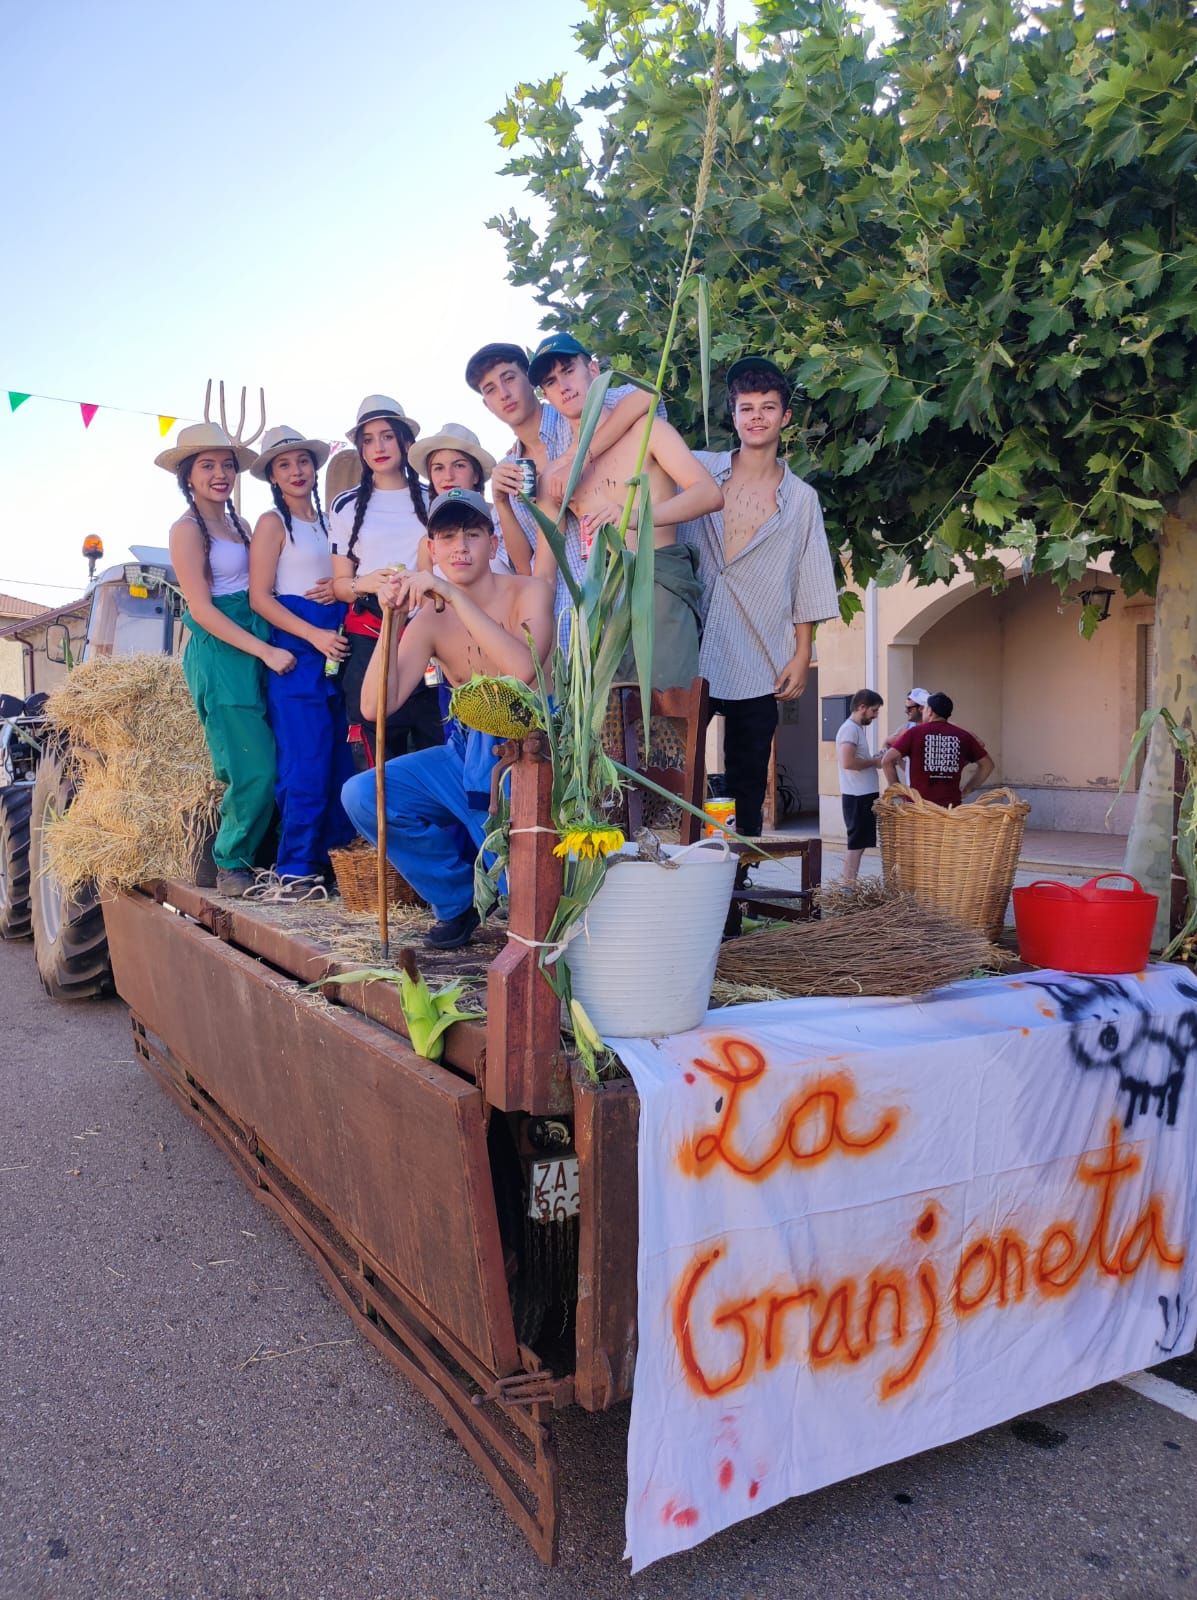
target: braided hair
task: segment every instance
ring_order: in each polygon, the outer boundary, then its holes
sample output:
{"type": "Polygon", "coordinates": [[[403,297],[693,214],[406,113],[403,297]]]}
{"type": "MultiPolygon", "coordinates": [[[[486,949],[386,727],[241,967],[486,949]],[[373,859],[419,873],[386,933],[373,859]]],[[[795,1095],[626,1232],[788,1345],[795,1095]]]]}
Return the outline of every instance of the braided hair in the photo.
{"type": "MultiPolygon", "coordinates": [[[[211,584],[212,576],[210,557],[212,537],[206,521],[197,504],[190,483],[190,477],[199,453],[181,461],[176,473],[177,482],[200,532],[203,547],[205,576],[211,584]]],[[[225,515],[243,544],[248,547],[250,540],[248,528],[242,524],[231,498],[225,502],[225,515]]]]}
{"type": "Polygon", "coordinates": [[[271,466],[269,479],[272,498],[276,508],[285,526],[289,541],[294,543],[292,513],[288,503],[279,486],[273,478],[273,470],[271,466]]]}
{"type": "MultiPolygon", "coordinates": [[[[285,526],[289,542],[294,542],[292,513],[286,499],[274,477],[274,462],[267,467],[267,476],[275,506],[285,526]]],[[[311,451],[305,451],[313,468],[313,485],[311,493],[313,497],[319,526],[327,538],[329,530],[321,502],[319,492],[316,460],[311,451]]]]}
{"type": "MultiPolygon", "coordinates": [[[[422,526],[427,527],[427,512],[420,478],[409,460],[408,451],[415,437],[411,429],[397,418],[387,416],[400,447],[403,470],[416,514],[422,526]]],[[[356,570],[359,562],[354,553],[369,501],[374,491],[374,473],[366,463],[360,442],[355,441],[362,468],[361,480],[357,491],[352,528],[346,551],[356,570]]]]}

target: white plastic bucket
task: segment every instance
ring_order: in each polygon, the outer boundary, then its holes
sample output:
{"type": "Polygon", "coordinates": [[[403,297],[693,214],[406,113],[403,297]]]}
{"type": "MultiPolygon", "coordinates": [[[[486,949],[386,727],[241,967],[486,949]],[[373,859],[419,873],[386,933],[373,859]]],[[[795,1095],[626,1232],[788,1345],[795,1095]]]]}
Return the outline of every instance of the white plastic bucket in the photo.
{"type": "Polygon", "coordinates": [[[676,866],[630,859],[612,865],[563,956],[570,970],[572,992],[603,1037],[649,1037],[686,1031],[700,1025],[709,1005],[710,991],[734,883],[736,863],[725,838],[715,837],[684,848],[666,847],[676,866]]]}

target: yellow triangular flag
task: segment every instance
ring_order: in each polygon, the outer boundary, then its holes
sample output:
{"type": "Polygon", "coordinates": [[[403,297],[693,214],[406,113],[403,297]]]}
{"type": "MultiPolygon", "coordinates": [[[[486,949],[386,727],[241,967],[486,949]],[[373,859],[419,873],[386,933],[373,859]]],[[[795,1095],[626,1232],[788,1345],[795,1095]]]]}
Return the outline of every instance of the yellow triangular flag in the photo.
{"type": "Polygon", "coordinates": [[[162,415],[158,415],[158,421],[160,437],[165,437],[173,427],[178,418],[162,415]]]}

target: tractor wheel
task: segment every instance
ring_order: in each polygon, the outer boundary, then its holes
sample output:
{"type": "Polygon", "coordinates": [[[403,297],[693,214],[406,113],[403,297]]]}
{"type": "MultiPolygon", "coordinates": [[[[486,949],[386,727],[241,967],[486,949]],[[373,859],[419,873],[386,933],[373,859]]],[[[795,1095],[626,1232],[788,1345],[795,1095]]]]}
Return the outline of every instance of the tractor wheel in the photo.
{"type": "Polygon", "coordinates": [[[12,940],[29,937],[31,930],[29,849],[32,784],[14,784],[0,790],[0,939],[12,940]]]}
{"type": "Polygon", "coordinates": [[[112,981],[102,909],[95,886],[89,884],[72,895],[64,893],[48,869],[46,846],[46,823],[64,812],[73,798],[73,785],[67,773],[64,753],[51,746],[42,753],[33,787],[30,844],[32,930],[38,970],[45,990],[54,999],[89,999],[111,991],[112,981]]]}

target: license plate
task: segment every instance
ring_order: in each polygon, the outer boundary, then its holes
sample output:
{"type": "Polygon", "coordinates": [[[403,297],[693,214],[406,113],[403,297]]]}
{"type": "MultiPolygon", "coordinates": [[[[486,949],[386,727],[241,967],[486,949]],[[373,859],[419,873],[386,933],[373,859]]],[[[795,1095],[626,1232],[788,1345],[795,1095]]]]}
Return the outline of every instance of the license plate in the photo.
{"type": "Polygon", "coordinates": [[[562,1157],[553,1159],[534,1161],[531,1166],[531,1177],[529,1214],[533,1220],[546,1223],[562,1221],[578,1215],[580,1210],[579,1179],[579,1166],[577,1157],[562,1157]]]}

